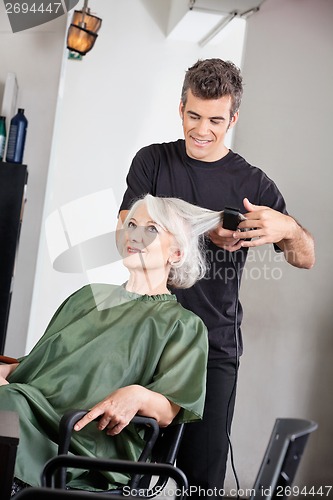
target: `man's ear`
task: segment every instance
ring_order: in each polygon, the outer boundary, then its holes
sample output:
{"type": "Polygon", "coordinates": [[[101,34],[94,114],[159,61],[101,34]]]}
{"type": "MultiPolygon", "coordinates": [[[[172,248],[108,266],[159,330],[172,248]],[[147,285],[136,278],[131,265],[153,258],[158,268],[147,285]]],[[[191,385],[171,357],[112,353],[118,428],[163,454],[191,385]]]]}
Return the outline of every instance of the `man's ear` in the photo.
{"type": "Polygon", "coordinates": [[[180,101],[179,108],[179,114],[182,120],[183,120],[184,116],[184,105],[182,101],[180,101]]]}
{"type": "Polygon", "coordinates": [[[233,126],[237,123],[239,116],[239,111],[237,111],[232,117],[230,120],[229,127],[228,127],[229,129],[235,127],[233,126]]]}

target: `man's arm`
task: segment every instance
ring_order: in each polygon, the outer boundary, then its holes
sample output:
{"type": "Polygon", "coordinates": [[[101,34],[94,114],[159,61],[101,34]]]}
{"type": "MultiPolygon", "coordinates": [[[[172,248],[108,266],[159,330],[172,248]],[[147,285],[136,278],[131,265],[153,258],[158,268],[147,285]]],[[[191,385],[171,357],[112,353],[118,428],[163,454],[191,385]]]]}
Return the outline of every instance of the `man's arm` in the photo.
{"type": "Polygon", "coordinates": [[[285,238],[279,242],[277,242],[277,246],[282,250],[288,263],[296,267],[307,269],[311,269],[315,263],[315,256],[314,241],[312,235],[295,220],[291,217],[294,223],[294,228],[292,232],[292,237],[289,239],[285,238]]]}
{"type": "Polygon", "coordinates": [[[240,239],[239,243],[241,247],[254,247],[263,245],[269,243],[275,243],[284,253],[287,262],[296,267],[308,269],[312,268],[315,262],[314,240],[310,233],[305,229],[292,217],[281,213],[268,207],[252,205],[246,197],[244,200],[244,207],[248,211],[245,215],[247,220],[240,223],[238,229],[249,229],[245,232],[236,231],[233,236],[240,239]],[[243,241],[241,240],[251,239],[251,241],[243,241]]]}

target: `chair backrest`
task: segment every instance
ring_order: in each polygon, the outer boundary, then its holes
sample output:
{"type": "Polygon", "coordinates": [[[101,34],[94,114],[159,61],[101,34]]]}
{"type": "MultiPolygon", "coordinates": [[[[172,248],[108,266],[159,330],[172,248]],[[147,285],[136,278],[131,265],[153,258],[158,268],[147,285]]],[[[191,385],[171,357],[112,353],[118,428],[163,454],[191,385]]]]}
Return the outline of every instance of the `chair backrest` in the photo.
{"type": "MultiPolygon", "coordinates": [[[[185,423],[172,425],[160,430],[159,434],[151,452],[151,463],[174,465],[175,464],[179,449],[185,428],[185,423]]],[[[159,495],[166,485],[168,481],[168,476],[156,476],[152,483],[152,474],[141,475],[135,474],[131,476],[130,487],[133,489],[149,490],[149,497],[153,497],[159,495]]]]}
{"type": "Polygon", "coordinates": [[[317,425],[314,421],[288,418],[278,418],[276,421],[261,465],[253,488],[250,500],[266,499],[278,498],[280,500],[290,497],[290,493],[286,487],[291,485],[293,481],[305,447],[310,433],[317,429],[317,425]]]}
{"type": "Polygon", "coordinates": [[[164,429],[160,429],[160,433],[152,451],[152,460],[155,462],[169,463],[168,464],[174,465],[178,454],[179,449],[185,429],[185,423],[179,423],[181,424],[170,425],[164,429]]]}

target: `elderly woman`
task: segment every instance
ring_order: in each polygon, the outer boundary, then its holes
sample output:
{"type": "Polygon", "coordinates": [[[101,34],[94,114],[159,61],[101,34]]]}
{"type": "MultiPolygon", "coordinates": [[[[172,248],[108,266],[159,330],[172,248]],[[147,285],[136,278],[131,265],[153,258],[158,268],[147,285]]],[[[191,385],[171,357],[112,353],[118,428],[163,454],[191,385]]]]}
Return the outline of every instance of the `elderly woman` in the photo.
{"type": "MultiPolygon", "coordinates": [[[[201,419],[204,405],[207,352],[206,328],[200,319],[180,305],[167,286],[188,288],[205,274],[205,260],[203,254],[203,234],[220,223],[221,214],[199,208],[177,199],[147,196],[135,203],[128,215],[119,236],[119,245],[124,265],[129,269],[129,280],[122,286],[101,284],[87,285],[67,298],[54,315],[43,336],[30,353],[17,364],[0,366],[0,409],[17,411],[20,417],[20,439],[14,476],[21,482],[31,485],[38,485],[42,468],[46,461],[57,454],[57,431],[60,418],[65,411],[72,408],[91,408],[90,412],[75,426],[76,433],[72,439],[72,451],[78,455],[137,459],[142,447],[141,437],[129,423],[135,414],[154,417],[162,427],[174,422],[189,422],[201,419]],[[97,416],[101,417],[98,423],[91,423],[97,416]]],[[[105,472],[96,479],[81,471],[71,471],[70,486],[85,489],[111,488],[118,484],[126,484],[126,477],[105,472]]]]}

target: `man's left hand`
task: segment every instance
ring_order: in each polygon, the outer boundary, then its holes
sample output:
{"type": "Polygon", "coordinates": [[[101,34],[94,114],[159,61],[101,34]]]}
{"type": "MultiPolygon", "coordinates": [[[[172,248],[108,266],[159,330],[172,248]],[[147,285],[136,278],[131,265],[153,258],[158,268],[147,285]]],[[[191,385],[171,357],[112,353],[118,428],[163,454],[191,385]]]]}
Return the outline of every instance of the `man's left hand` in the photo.
{"type": "Polygon", "coordinates": [[[291,239],[294,230],[297,223],[292,217],[288,216],[266,206],[259,206],[252,204],[246,197],[243,201],[244,206],[247,211],[245,215],[246,220],[241,222],[238,226],[238,229],[247,229],[247,231],[241,231],[237,230],[234,234],[234,238],[240,238],[242,247],[254,247],[272,243],[277,243],[285,239],[291,239]]]}
{"type": "Polygon", "coordinates": [[[298,223],[295,219],[288,215],[283,214],[266,206],[259,206],[252,204],[246,197],[243,201],[244,206],[247,211],[245,215],[246,220],[241,222],[238,226],[238,230],[233,233],[233,238],[240,241],[236,244],[245,247],[256,247],[268,244],[275,243],[284,253],[285,258],[289,264],[299,268],[310,269],[314,266],[315,260],[314,241],[312,235],[298,223]],[[242,232],[241,229],[248,229],[242,232]]]}

